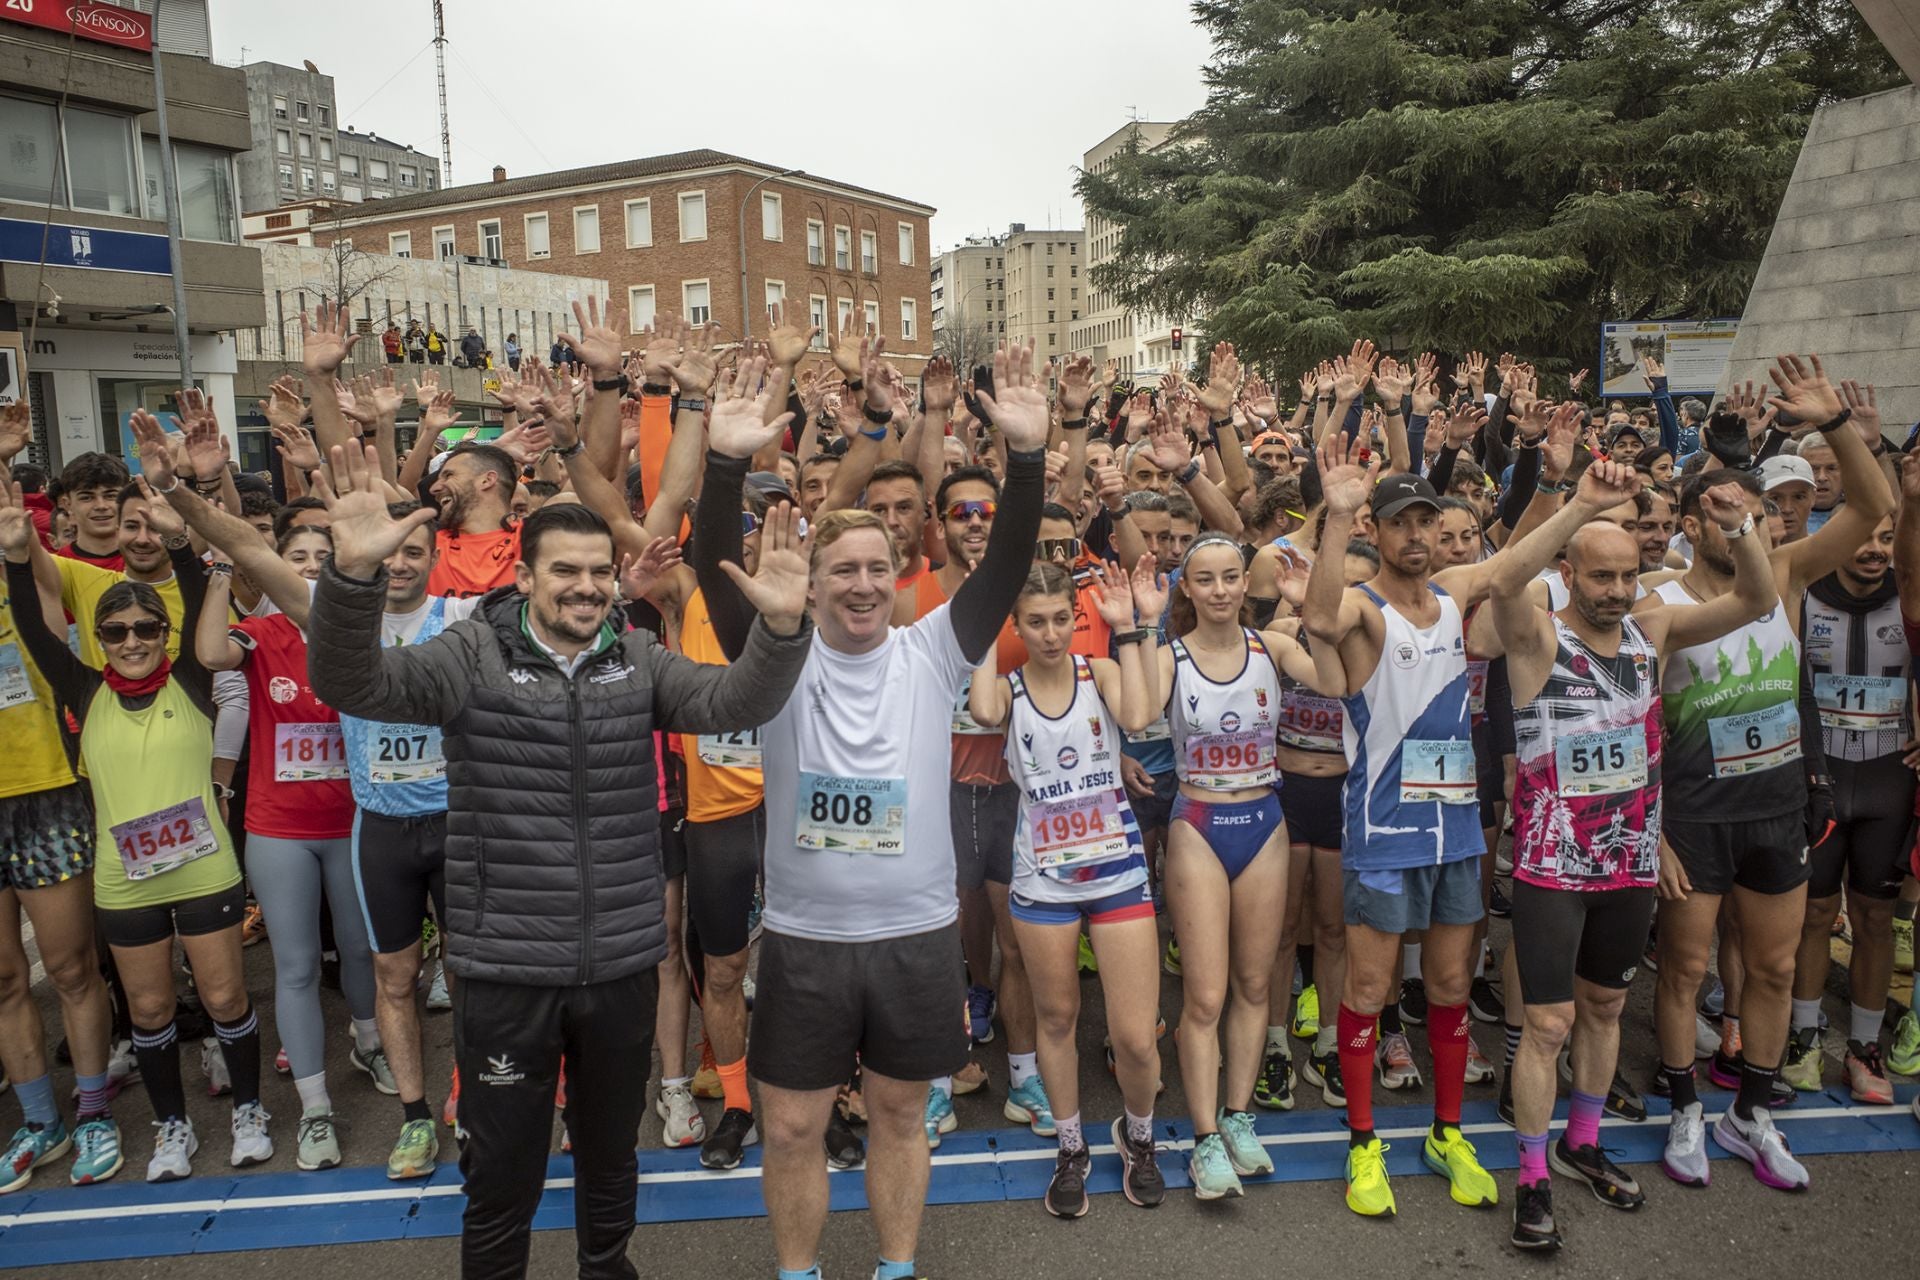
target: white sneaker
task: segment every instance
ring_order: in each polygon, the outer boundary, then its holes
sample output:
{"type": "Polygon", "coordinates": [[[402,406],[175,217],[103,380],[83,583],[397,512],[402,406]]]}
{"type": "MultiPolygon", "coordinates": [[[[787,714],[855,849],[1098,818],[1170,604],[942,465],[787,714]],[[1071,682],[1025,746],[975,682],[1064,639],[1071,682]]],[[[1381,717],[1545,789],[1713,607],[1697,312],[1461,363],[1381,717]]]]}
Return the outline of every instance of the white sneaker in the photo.
{"type": "Polygon", "coordinates": [[[426,1008],[430,1011],[444,1011],[451,1009],[451,999],[447,984],[443,961],[436,961],[433,979],[426,996],[426,1008]]]}
{"type": "Polygon", "coordinates": [[[1703,1016],[1696,1012],[1696,1060],[1708,1059],[1721,1050],[1722,1037],[1718,1029],[1703,1016]]]}
{"type": "Polygon", "coordinates": [[[274,1155],[274,1148],[268,1129],[269,1114],[260,1103],[255,1102],[236,1107],[233,1112],[231,1126],[233,1142],[230,1160],[232,1167],[238,1168],[267,1161],[274,1155]]]}
{"type": "Polygon", "coordinates": [[[201,1067],[207,1083],[209,1097],[218,1097],[230,1093],[232,1089],[231,1079],[218,1038],[214,1036],[207,1036],[202,1040],[201,1067]]]}
{"type": "Polygon", "coordinates": [[[165,1182],[183,1179],[192,1174],[191,1159],[198,1149],[198,1141],[190,1121],[172,1120],[153,1124],[157,1132],[154,1153],[149,1163],[146,1176],[148,1182],[165,1182]]]}
{"type": "Polygon", "coordinates": [[[1685,1185],[1703,1187],[1709,1185],[1710,1173],[1705,1147],[1704,1109],[1701,1103],[1696,1102],[1672,1113],[1663,1159],[1663,1167],[1670,1178],[1685,1185]]]}
{"type": "Polygon", "coordinates": [[[124,1039],[113,1042],[108,1065],[109,1095],[116,1096],[121,1089],[140,1081],[140,1070],[137,1057],[134,1052],[131,1039],[124,1039]]]}
{"type": "Polygon", "coordinates": [[[1489,1082],[1495,1079],[1497,1073],[1495,1068],[1479,1049],[1476,1041],[1469,1035],[1468,1044],[1468,1058],[1465,1070],[1465,1080],[1471,1084],[1480,1084],[1489,1082]]]}
{"type": "Polygon", "coordinates": [[[655,1110],[664,1123],[663,1141],[665,1146],[672,1148],[685,1147],[703,1142],[706,1135],[705,1122],[685,1084],[662,1086],[655,1104],[655,1110]]]}
{"type": "Polygon", "coordinates": [[[1756,1106],[1752,1122],[1742,1122],[1735,1117],[1731,1108],[1719,1118],[1714,1128],[1714,1141],[1724,1149],[1750,1163],[1758,1180],[1768,1186],[1784,1190],[1804,1190],[1810,1180],[1807,1169],[1792,1156],[1785,1140],[1772,1122],[1770,1110],[1756,1106]]]}

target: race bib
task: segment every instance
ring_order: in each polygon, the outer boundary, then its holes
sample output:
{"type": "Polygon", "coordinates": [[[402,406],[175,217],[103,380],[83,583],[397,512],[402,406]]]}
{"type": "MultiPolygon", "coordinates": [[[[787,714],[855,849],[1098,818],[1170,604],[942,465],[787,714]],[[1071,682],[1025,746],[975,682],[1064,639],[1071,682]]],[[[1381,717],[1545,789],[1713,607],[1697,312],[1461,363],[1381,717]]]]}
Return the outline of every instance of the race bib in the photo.
{"type": "Polygon", "coordinates": [[[701,735],[697,738],[696,755],[702,763],[712,767],[756,770],[762,768],[762,751],[760,731],[757,727],[750,730],[711,735],[701,735]]]}
{"type": "Polygon", "coordinates": [[[1402,744],[1400,798],[1402,802],[1438,802],[1444,804],[1478,804],[1478,786],[1475,759],[1471,742],[1462,740],[1423,740],[1409,739],[1402,744]]]}
{"type": "Polygon", "coordinates": [[[446,777],[446,765],[441,746],[441,732],[437,727],[383,724],[377,727],[372,741],[368,772],[369,779],[375,784],[395,784],[436,780],[446,777]]]}
{"type": "Polygon", "coordinates": [[[966,684],[962,686],[951,717],[951,733],[955,735],[968,736],[996,736],[1002,734],[1003,729],[981,726],[971,715],[969,704],[971,677],[966,684]]]}
{"type": "Polygon", "coordinates": [[[1128,855],[1132,848],[1114,792],[1106,791],[1033,806],[1028,815],[1035,860],[1042,872],[1058,875],[1069,867],[1103,862],[1128,855]]]}
{"type": "Polygon", "coordinates": [[[183,802],[109,828],[128,881],[139,881],[164,873],[220,850],[220,839],[210,820],[201,797],[193,797],[183,802]]]}
{"type": "Polygon", "coordinates": [[[1189,737],[1185,744],[1187,770],[1186,781],[1202,788],[1221,790],[1252,788],[1270,784],[1278,774],[1275,764],[1275,739],[1268,733],[1256,729],[1189,737]]]}
{"type": "Polygon", "coordinates": [[[1761,771],[1801,758],[1800,734],[1801,728],[1797,706],[1790,701],[1752,712],[1708,719],[1714,778],[1734,777],[1761,771]]]}
{"type": "Polygon", "coordinates": [[[1128,732],[1124,734],[1126,741],[1138,745],[1153,742],[1168,741],[1171,737],[1171,729],[1169,721],[1163,713],[1159,718],[1137,733],[1128,732]]]}
{"type": "Polygon", "coordinates": [[[345,747],[340,724],[334,723],[283,723],[274,725],[274,781],[297,782],[344,779],[348,777],[345,747]]]}
{"type": "Polygon", "coordinates": [[[803,849],[895,855],[903,853],[907,790],[905,778],[848,778],[802,770],[797,794],[795,843],[803,849]]]}
{"type": "Polygon", "coordinates": [[[37,700],[19,647],[16,643],[10,642],[0,645],[0,710],[20,706],[37,700]]]}
{"type": "Polygon", "coordinates": [[[1831,673],[1814,673],[1815,693],[1821,722],[1824,728],[1859,731],[1898,730],[1903,726],[1906,710],[1906,681],[1900,677],[1843,675],[1831,673]]]}
{"type": "Polygon", "coordinates": [[[1476,719],[1484,717],[1486,705],[1486,692],[1489,664],[1489,660],[1469,660],[1467,664],[1468,671],[1469,709],[1470,715],[1476,719]]]}
{"type": "Polygon", "coordinates": [[[1554,746],[1559,794],[1563,796],[1586,796],[1621,793],[1645,787],[1648,779],[1648,762],[1644,725],[1634,724],[1611,729],[1576,733],[1559,738],[1554,746]]]}
{"type": "Polygon", "coordinates": [[[1345,711],[1339,699],[1302,692],[1289,692],[1282,697],[1277,728],[1279,742],[1300,749],[1327,752],[1343,752],[1342,731],[1345,711]]]}

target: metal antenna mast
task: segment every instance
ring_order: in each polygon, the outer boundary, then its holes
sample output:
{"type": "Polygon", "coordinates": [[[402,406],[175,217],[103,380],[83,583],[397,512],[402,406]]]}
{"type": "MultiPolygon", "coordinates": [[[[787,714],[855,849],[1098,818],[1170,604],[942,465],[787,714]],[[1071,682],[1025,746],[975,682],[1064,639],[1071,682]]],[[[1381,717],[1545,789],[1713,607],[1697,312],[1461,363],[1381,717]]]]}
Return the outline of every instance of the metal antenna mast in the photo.
{"type": "Polygon", "coordinates": [[[440,130],[440,137],[442,149],[442,187],[452,186],[452,168],[445,71],[445,50],[446,44],[443,0],[433,0],[433,10],[438,87],[440,130]]]}

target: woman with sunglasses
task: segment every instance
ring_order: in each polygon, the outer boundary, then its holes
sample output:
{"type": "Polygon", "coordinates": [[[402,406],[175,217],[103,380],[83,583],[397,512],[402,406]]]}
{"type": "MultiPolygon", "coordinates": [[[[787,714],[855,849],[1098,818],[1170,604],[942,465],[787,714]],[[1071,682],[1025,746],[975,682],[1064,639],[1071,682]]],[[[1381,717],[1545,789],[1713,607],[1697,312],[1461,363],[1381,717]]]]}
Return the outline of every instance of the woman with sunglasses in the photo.
{"type": "MultiPolygon", "coordinates": [[[[1188,547],[1172,603],[1169,648],[1160,652],[1150,629],[1142,640],[1144,661],[1127,674],[1151,682],[1143,696],[1168,710],[1180,789],[1169,822],[1165,893],[1181,951],[1184,1004],[1176,1039],[1196,1137],[1189,1172],[1199,1199],[1243,1194],[1239,1177],[1272,1173],[1273,1164],[1257,1136],[1249,1106],[1261,1062],[1271,974],[1288,901],[1289,841],[1281,810],[1276,742],[1282,675],[1326,692],[1335,686],[1316,677],[1315,660],[1290,635],[1250,627],[1245,563],[1237,541],[1209,533],[1188,547]],[[1225,1024],[1225,1088],[1220,1087],[1222,1020],[1225,1024]]],[[[1135,582],[1134,598],[1141,617],[1155,618],[1166,601],[1163,587],[1135,582]]]]}
{"type": "MultiPolygon", "coordinates": [[[[214,1026],[233,1087],[232,1164],[236,1167],[267,1160],[273,1150],[261,1104],[259,1027],[245,987],[241,935],[244,901],[240,871],[221,813],[213,773],[213,678],[185,645],[176,663],[166,653],[171,628],[165,603],[151,585],[128,580],[106,588],[95,611],[94,635],[107,660],[97,672],[76,658],[35,607],[15,607],[15,624],[29,655],[59,700],[80,722],[80,761],[93,795],[97,848],[94,891],[98,922],[127,990],[135,1051],[159,1130],[146,1178],[157,1183],[187,1177],[199,1141],[187,1116],[174,1014],[173,946],[176,935],[185,948],[200,999],[214,1026]]],[[[9,595],[18,603],[37,599],[28,552],[33,533],[16,490],[0,501],[0,545],[6,554],[9,595]]],[[[182,595],[183,627],[191,631],[206,603],[206,573],[183,533],[165,538],[182,595]]]]}

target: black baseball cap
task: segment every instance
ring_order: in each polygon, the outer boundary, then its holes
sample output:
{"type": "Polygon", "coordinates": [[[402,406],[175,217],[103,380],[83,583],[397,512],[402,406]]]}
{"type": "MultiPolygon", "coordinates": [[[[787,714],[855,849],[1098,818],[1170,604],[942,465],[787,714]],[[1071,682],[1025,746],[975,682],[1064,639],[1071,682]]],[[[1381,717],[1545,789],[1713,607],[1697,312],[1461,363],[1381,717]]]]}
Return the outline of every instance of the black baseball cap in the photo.
{"type": "Polygon", "coordinates": [[[1424,504],[1439,511],[1441,505],[1437,493],[1426,479],[1411,473],[1398,473],[1387,476],[1378,483],[1371,500],[1371,508],[1375,518],[1389,518],[1412,506],[1424,504]]]}

